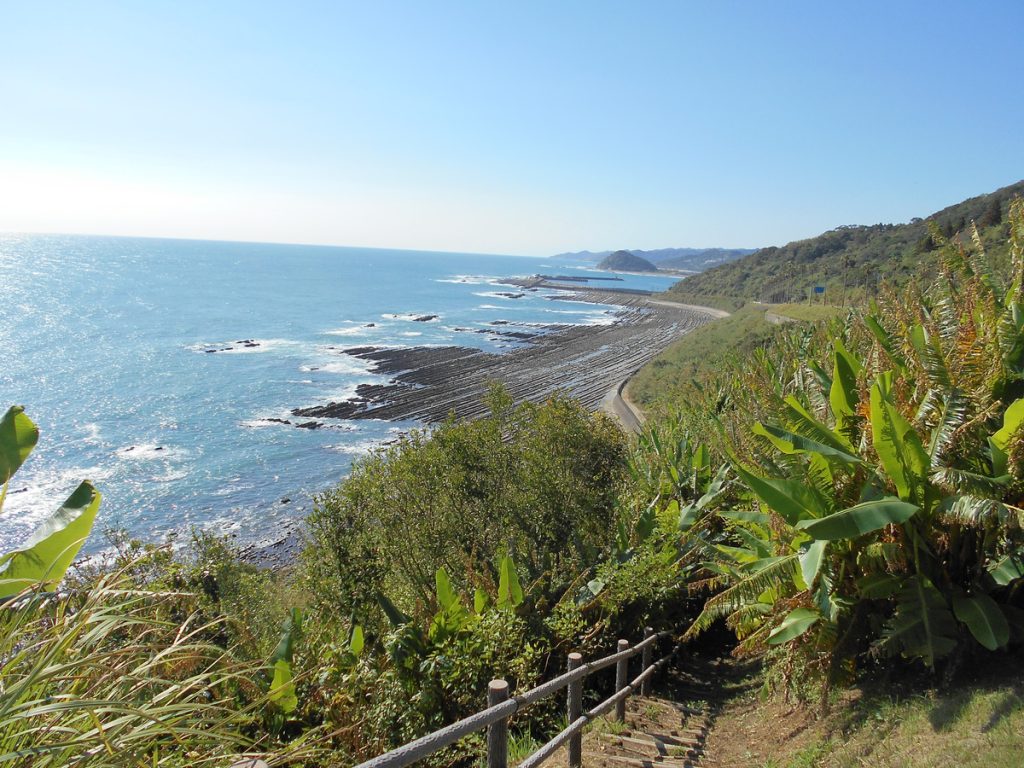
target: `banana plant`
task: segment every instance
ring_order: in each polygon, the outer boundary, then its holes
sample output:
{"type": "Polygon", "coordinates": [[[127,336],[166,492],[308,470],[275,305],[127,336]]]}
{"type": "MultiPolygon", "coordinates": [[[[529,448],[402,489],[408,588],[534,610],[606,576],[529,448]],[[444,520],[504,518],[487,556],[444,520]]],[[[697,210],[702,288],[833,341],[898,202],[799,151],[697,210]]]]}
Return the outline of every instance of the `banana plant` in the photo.
{"type": "MultiPolygon", "coordinates": [[[[83,481],[58,510],[42,523],[19,549],[0,555],[0,600],[10,599],[25,590],[34,587],[52,591],[62,579],[91,532],[101,502],[101,494],[87,481],[83,481]]],[[[0,493],[0,509],[5,500],[10,480],[28,457],[38,441],[39,430],[20,406],[12,406],[0,420],[0,477],[3,483],[0,493]]]]}
{"type": "MultiPolygon", "coordinates": [[[[951,579],[938,560],[936,544],[953,513],[963,522],[982,509],[1004,508],[997,498],[970,496],[950,487],[952,478],[970,478],[974,492],[980,487],[999,493],[1008,457],[1024,420],[1024,400],[1011,403],[1004,411],[1002,427],[988,438],[991,461],[957,459],[949,448],[970,422],[970,410],[952,375],[941,376],[942,348],[922,326],[909,328],[909,354],[889,335],[881,346],[889,359],[900,363],[869,378],[863,364],[838,338],[833,345],[832,376],[816,362],[809,367],[828,396],[818,414],[793,394],[783,398],[777,421],[754,424],[752,433],[763,441],[765,456],[759,463],[770,469],[785,467],[786,475],[776,477],[731,456],[732,469],[760,508],[719,513],[733,542],[716,546],[715,559],[703,565],[725,587],[708,601],[687,634],[692,637],[723,616],[748,647],[805,642],[809,637],[836,638],[852,621],[852,607],[862,601],[888,600],[893,610],[874,646],[877,650],[919,658],[929,667],[959,646],[962,626],[979,645],[991,650],[1007,646],[1012,633],[1006,610],[989,593],[985,586],[1007,587],[1024,576],[1024,550],[1015,549],[965,582],[951,579]],[[919,418],[913,422],[905,415],[894,390],[907,388],[906,372],[926,367],[932,371],[919,418]],[[889,550],[890,562],[880,567],[872,552],[881,547],[889,550]]],[[[877,338],[884,328],[877,321],[871,331],[877,338]]]]}

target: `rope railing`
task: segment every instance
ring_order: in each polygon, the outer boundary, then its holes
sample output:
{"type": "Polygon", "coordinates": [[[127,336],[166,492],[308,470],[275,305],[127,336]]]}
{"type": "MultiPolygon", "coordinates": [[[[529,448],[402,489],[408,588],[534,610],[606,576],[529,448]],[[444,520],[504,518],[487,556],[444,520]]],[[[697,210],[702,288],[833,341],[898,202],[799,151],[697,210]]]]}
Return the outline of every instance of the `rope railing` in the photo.
{"type": "Polygon", "coordinates": [[[627,640],[619,640],[616,653],[585,663],[579,653],[569,653],[567,671],[555,678],[521,694],[509,698],[509,683],[500,679],[492,680],[488,686],[488,708],[360,764],[355,768],[404,768],[452,744],[470,734],[487,729],[487,768],[508,768],[508,724],[510,717],[527,706],[567,688],[568,726],[520,764],[518,768],[536,768],[564,744],[568,744],[569,768],[580,768],[582,764],[582,730],[587,723],[615,707],[617,720],[624,720],[626,698],[638,691],[648,696],[652,675],[668,662],[674,651],[651,663],[655,643],[671,634],[667,632],[656,633],[649,626],[645,631],[645,639],[631,647],[627,640]],[[586,713],[582,708],[583,681],[586,677],[614,665],[616,669],[615,693],[586,713]],[[627,683],[628,661],[639,653],[642,659],[640,675],[627,683]]]}

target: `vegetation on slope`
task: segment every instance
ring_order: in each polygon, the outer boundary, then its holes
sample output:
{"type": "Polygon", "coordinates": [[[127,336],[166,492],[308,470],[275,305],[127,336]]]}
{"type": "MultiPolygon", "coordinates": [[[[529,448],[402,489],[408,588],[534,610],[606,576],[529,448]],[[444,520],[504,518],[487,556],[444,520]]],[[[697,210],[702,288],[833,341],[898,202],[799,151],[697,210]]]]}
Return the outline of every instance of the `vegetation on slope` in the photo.
{"type": "Polygon", "coordinates": [[[658,272],[658,267],[649,261],[624,250],[620,250],[614,252],[600,261],[597,265],[597,268],[603,270],[629,272],[658,272]]]}
{"type": "Polygon", "coordinates": [[[765,320],[763,307],[747,305],[727,317],[704,325],[678,339],[630,379],[627,392],[630,398],[646,410],[659,415],[678,406],[694,383],[717,371],[730,362],[747,358],[766,343],[777,329],[765,320]]]}
{"type": "Polygon", "coordinates": [[[781,697],[766,698],[756,687],[727,701],[718,714],[706,749],[720,765],[746,765],[764,768],[857,768],[868,764],[880,768],[929,768],[950,765],[978,768],[1013,768],[1019,765],[1024,741],[1024,673],[1019,658],[1004,656],[983,667],[963,674],[963,678],[942,689],[926,689],[886,673],[835,694],[835,706],[826,715],[812,708],[795,706],[781,697]]]}
{"type": "MultiPolygon", "coordinates": [[[[1004,221],[1010,200],[1024,192],[1023,181],[988,194],[973,198],[907,224],[879,224],[867,226],[842,226],[813,238],[778,247],[763,248],[748,256],[713,268],[682,281],[669,291],[670,296],[720,295],[771,302],[801,301],[814,286],[824,286],[833,304],[873,296],[883,281],[900,284],[921,273],[923,267],[934,273],[940,263],[935,252],[940,239],[962,234],[966,237],[972,221],[976,223],[983,240],[990,246],[1006,240],[1008,229],[1004,221]]],[[[1000,248],[990,248],[990,255],[998,261],[1004,255],[1000,248]]]]}
{"type": "Polygon", "coordinates": [[[630,379],[627,390],[630,398],[649,412],[660,418],[686,401],[689,392],[710,376],[731,365],[735,366],[750,359],[774,337],[788,333],[771,322],[768,316],[800,322],[810,322],[845,315],[845,310],[827,305],[792,304],[768,305],[751,303],[743,305],[729,316],[702,326],[678,339],[630,379]]]}
{"type": "Polygon", "coordinates": [[[697,556],[690,579],[715,588],[687,635],[692,637],[723,618],[748,652],[770,651],[784,660],[788,676],[814,676],[828,686],[885,657],[898,656],[949,670],[981,648],[993,651],[1024,639],[1024,615],[1016,587],[1022,574],[1021,504],[1024,347],[1024,206],[1017,201],[1012,214],[1011,271],[1006,279],[989,268],[979,237],[970,249],[951,245],[943,248],[943,275],[929,291],[892,294],[851,324],[829,323],[777,339],[770,352],[720,378],[682,412],[676,428],[698,432],[735,472],[737,498],[727,511],[712,511],[689,524],[686,535],[697,556]]]}
{"type": "MultiPolygon", "coordinates": [[[[338,489],[321,497],[311,521],[308,548],[291,573],[269,574],[241,564],[221,542],[201,537],[179,553],[119,540],[114,565],[58,579],[83,533],[71,524],[89,513],[99,496],[87,485],[34,541],[6,560],[28,584],[0,607],[0,759],[46,765],[221,765],[230,755],[259,754],[278,764],[324,765],[357,762],[482,708],[488,678],[504,675],[519,690],[562,670],[569,650],[595,654],[648,623],[694,637],[714,626],[736,635],[736,653],[762,656],[770,683],[796,697],[828,703],[857,676],[920,672],[930,681],[950,679],[973,662],[1018,652],[1024,637],[1024,205],[1019,200],[1006,213],[1009,240],[992,258],[980,233],[967,244],[938,242],[936,279],[885,294],[863,312],[808,325],[773,325],[763,343],[699,373],[637,440],[628,444],[606,419],[557,396],[544,405],[514,405],[496,389],[488,419],[417,433],[362,461],[338,489]]],[[[35,444],[34,427],[16,414],[0,430],[0,472],[7,481],[35,444]]],[[[552,701],[516,714],[513,730],[524,743],[557,730],[561,708],[552,701]]],[[[477,759],[484,744],[477,734],[435,757],[436,766],[477,759]]],[[[728,319],[737,325],[758,319],[753,307],[728,319]]],[[[705,358],[725,345],[712,335],[703,341],[705,358]]]]}

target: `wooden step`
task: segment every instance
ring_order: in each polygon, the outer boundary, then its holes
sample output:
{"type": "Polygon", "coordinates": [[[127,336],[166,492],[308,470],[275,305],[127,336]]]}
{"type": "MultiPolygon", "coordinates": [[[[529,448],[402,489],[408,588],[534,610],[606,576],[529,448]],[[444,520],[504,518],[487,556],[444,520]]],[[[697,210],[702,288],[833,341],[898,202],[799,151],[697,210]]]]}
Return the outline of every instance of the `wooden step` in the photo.
{"type": "Polygon", "coordinates": [[[625,757],[600,753],[590,753],[592,757],[597,757],[601,759],[635,767],[636,768],[694,768],[695,764],[693,761],[687,758],[675,758],[663,759],[659,758],[643,759],[625,757]]]}
{"type": "Polygon", "coordinates": [[[696,738],[692,739],[680,739],[669,737],[664,739],[651,737],[641,738],[648,734],[639,734],[635,736],[617,736],[613,734],[601,734],[601,737],[613,743],[622,743],[633,744],[655,749],[661,754],[666,754],[669,748],[681,747],[690,748],[701,746],[702,740],[696,738]]]}

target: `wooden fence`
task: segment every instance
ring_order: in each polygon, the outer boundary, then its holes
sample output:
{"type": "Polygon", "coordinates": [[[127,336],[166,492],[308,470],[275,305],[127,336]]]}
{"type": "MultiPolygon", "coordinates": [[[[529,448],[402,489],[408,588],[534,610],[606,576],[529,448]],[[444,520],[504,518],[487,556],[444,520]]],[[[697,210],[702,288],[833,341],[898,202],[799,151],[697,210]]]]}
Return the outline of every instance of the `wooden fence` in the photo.
{"type": "Polygon", "coordinates": [[[639,690],[642,695],[649,695],[651,678],[656,671],[668,663],[675,650],[652,663],[654,646],[659,640],[668,636],[668,632],[655,633],[647,627],[644,640],[631,647],[627,640],[619,640],[616,653],[585,663],[580,653],[569,653],[567,672],[535,688],[510,698],[509,685],[505,680],[492,680],[488,687],[488,708],[359,765],[355,768],[403,768],[438,751],[472,733],[487,729],[487,768],[508,768],[508,719],[522,709],[567,688],[567,727],[519,764],[518,768],[536,768],[565,743],[568,747],[569,768],[580,768],[582,764],[582,730],[587,723],[615,707],[616,719],[624,720],[626,699],[639,690]],[[582,709],[584,679],[588,676],[615,665],[615,693],[586,713],[582,709]],[[631,681],[627,681],[629,660],[641,654],[641,672],[631,681]]]}

